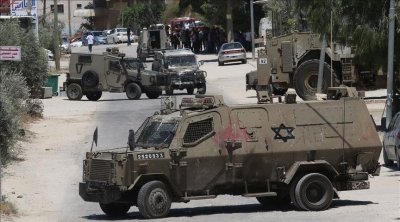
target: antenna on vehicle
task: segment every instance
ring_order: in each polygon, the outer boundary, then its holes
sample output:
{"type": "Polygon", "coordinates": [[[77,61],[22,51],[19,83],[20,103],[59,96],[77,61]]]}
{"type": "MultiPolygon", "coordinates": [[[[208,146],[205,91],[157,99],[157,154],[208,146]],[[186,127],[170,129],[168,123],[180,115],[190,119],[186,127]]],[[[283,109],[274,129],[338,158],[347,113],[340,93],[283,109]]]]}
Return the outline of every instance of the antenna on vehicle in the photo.
{"type": "Polygon", "coordinates": [[[93,143],[94,145],[95,143],[97,148],[98,136],[98,128],[97,126],[93,134],[93,138],[91,146],[91,148],[90,152],[92,152],[93,147],[93,143]]]}

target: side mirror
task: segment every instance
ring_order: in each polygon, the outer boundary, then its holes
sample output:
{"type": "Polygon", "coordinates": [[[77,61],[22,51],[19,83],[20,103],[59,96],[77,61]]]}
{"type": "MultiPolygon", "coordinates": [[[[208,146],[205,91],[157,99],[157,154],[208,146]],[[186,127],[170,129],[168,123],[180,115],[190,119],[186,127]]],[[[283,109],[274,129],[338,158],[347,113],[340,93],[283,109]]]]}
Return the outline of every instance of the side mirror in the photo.
{"type": "Polygon", "coordinates": [[[200,66],[204,65],[204,61],[202,60],[200,61],[199,62],[199,66],[200,66]]]}
{"type": "Polygon", "coordinates": [[[132,152],[135,149],[136,145],[135,141],[135,137],[134,130],[130,129],[129,131],[128,142],[129,148],[132,152]]]}

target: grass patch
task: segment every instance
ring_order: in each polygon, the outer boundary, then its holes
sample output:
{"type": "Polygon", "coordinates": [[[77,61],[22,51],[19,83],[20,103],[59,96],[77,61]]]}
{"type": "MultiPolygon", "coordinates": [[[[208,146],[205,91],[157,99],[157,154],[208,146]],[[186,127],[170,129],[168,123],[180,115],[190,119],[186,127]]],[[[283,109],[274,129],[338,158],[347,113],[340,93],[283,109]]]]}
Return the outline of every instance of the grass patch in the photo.
{"type": "Polygon", "coordinates": [[[17,213],[17,208],[10,202],[6,201],[2,201],[1,203],[0,201],[0,215],[11,216],[16,215],[17,213]]]}

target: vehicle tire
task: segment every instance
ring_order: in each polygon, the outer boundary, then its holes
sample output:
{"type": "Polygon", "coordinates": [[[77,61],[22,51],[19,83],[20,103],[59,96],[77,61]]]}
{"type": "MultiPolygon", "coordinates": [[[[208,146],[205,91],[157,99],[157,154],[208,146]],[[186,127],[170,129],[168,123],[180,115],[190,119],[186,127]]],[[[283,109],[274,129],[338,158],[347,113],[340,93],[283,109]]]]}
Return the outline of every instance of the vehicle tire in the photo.
{"type": "Polygon", "coordinates": [[[295,193],[295,197],[299,205],[303,210],[312,211],[319,211],[327,209],[331,204],[333,199],[334,193],[332,184],[330,180],[324,175],[317,173],[311,173],[302,177],[299,181],[296,186],[295,193]]]}
{"type": "MultiPolygon", "coordinates": [[[[296,70],[293,79],[293,84],[297,94],[304,100],[315,100],[316,98],[317,86],[318,80],[319,60],[310,60],[301,64],[296,70]]],[[[322,93],[326,93],[328,88],[331,84],[330,71],[330,66],[326,63],[324,63],[324,74],[322,88],[322,93]]],[[[339,86],[339,81],[335,72],[333,70],[333,82],[332,86],[339,86]]]]}
{"type": "Polygon", "coordinates": [[[397,168],[400,170],[400,157],[399,148],[397,147],[395,147],[396,161],[397,168]]]}
{"type": "Polygon", "coordinates": [[[246,64],[247,63],[247,59],[243,59],[245,60],[242,60],[242,64],[246,64]]]}
{"type": "Polygon", "coordinates": [[[126,89],[126,94],[128,98],[128,99],[132,100],[136,100],[140,98],[142,92],[140,86],[136,83],[132,82],[127,85],[125,91],[126,89]]]}
{"type": "Polygon", "coordinates": [[[76,83],[72,83],[67,86],[67,92],[66,92],[68,99],[73,100],[80,100],[82,98],[83,94],[82,89],[80,85],[76,83]]]}
{"type": "Polygon", "coordinates": [[[171,87],[167,87],[165,90],[166,95],[173,95],[174,91],[175,90],[171,87]]]}
{"type": "Polygon", "coordinates": [[[158,90],[158,89],[156,90],[149,90],[146,92],[146,96],[150,99],[156,99],[162,94],[162,90],[158,90]]]}
{"type": "Polygon", "coordinates": [[[290,198],[291,202],[294,206],[296,208],[301,210],[302,209],[299,205],[295,197],[295,192],[296,186],[298,183],[298,182],[302,177],[302,175],[298,175],[296,176],[292,179],[292,180],[290,184],[289,193],[290,198]]]}
{"type": "Polygon", "coordinates": [[[86,96],[88,100],[93,101],[97,101],[101,98],[102,94],[102,91],[92,91],[90,92],[86,92],[86,96]]]}
{"type": "Polygon", "coordinates": [[[393,166],[394,162],[391,160],[389,160],[389,159],[386,152],[385,146],[383,143],[383,150],[382,148],[383,158],[385,166],[393,166]]]}
{"type": "Polygon", "coordinates": [[[203,95],[206,93],[206,84],[205,83],[201,85],[202,86],[197,89],[197,93],[203,95]]]}
{"type": "Polygon", "coordinates": [[[152,181],[143,185],[140,189],[138,195],[137,202],[137,206],[141,215],[145,218],[149,219],[165,217],[169,212],[171,205],[171,199],[170,195],[167,190],[165,184],[159,181],[152,181]]]}
{"type": "Polygon", "coordinates": [[[99,77],[97,73],[93,71],[86,71],[82,76],[81,82],[82,80],[82,86],[85,87],[91,88],[97,86],[99,82],[99,77]]]}
{"type": "Polygon", "coordinates": [[[218,60],[218,66],[224,66],[224,62],[222,62],[218,60]]]}
{"type": "Polygon", "coordinates": [[[277,87],[273,85],[272,88],[273,86],[273,94],[279,96],[283,96],[288,90],[288,88],[282,87],[277,87]]]}
{"type": "Polygon", "coordinates": [[[131,206],[129,204],[115,203],[104,204],[100,203],[100,207],[105,214],[110,217],[120,217],[126,215],[126,214],[129,210],[131,206]]]}
{"type": "Polygon", "coordinates": [[[194,88],[193,87],[190,87],[186,88],[187,93],[190,95],[192,95],[194,92],[194,88]]]}

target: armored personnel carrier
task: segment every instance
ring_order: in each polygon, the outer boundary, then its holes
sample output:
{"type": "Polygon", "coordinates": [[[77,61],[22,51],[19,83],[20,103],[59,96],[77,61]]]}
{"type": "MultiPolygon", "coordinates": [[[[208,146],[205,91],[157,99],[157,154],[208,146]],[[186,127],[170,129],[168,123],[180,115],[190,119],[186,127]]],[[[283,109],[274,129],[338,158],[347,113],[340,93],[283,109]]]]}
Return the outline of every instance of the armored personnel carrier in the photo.
{"type": "Polygon", "coordinates": [[[83,165],[83,180],[78,187],[82,200],[99,203],[102,210],[109,216],[122,216],[133,206],[137,206],[141,215],[146,218],[158,218],[167,216],[172,202],[185,202],[216,197],[223,194],[238,195],[249,198],[256,198],[264,206],[274,206],[278,204],[292,204],[299,209],[309,211],[317,211],[329,209],[333,199],[338,197],[338,191],[369,189],[369,175],[379,175],[380,167],[378,161],[382,146],[373,122],[364,103],[351,88],[342,87],[328,89],[327,101],[318,101],[306,103],[296,103],[292,95],[287,95],[284,103],[277,103],[231,106],[225,104],[222,96],[213,96],[199,95],[195,98],[183,98],[178,110],[175,102],[171,97],[165,97],[161,101],[164,108],[147,118],[136,131],[130,130],[127,148],[91,152],[87,152],[83,165]]]}
{"type": "Polygon", "coordinates": [[[144,92],[148,98],[155,99],[160,96],[164,87],[169,85],[168,78],[168,73],[162,73],[154,71],[146,70],[143,64],[139,59],[133,58],[126,58],[124,53],[120,53],[118,48],[109,48],[107,51],[101,54],[72,53],[70,57],[69,73],[67,73],[67,78],[64,84],[68,98],[71,100],[80,100],[84,94],[90,101],[96,101],[100,99],[103,91],[116,92],[126,92],[128,99],[139,99],[144,92]]]}
{"type": "MultiPolygon", "coordinates": [[[[291,34],[267,38],[265,47],[262,51],[264,61],[268,61],[265,65],[263,72],[259,70],[250,72],[246,74],[246,89],[249,90],[263,91],[262,86],[266,85],[265,80],[269,81],[270,76],[274,95],[283,95],[287,92],[288,88],[294,88],[298,96],[305,100],[316,100],[317,87],[320,55],[322,50],[322,40],[318,34],[307,32],[296,32],[291,34]]],[[[364,89],[372,86],[381,87],[384,85],[386,76],[380,75],[373,71],[363,68],[356,64],[355,59],[355,53],[352,48],[336,44],[327,47],[325,53],[325,59],[323,63],[322,92],[326,94],[328,87],[341,85],[342,84],[350,86],[360,86],[364,89]]]]}

